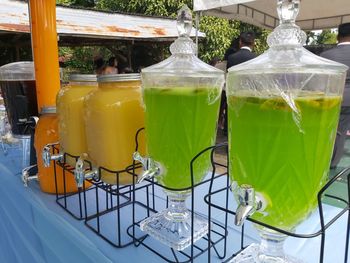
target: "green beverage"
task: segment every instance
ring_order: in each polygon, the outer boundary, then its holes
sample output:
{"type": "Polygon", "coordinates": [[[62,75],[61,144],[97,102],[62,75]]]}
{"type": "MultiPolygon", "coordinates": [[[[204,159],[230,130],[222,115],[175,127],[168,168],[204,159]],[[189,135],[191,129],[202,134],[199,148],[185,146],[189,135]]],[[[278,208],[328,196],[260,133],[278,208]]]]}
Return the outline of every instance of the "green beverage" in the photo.
{"type": "Polygon", "coordinates": [[[317,193],[325,183],[329,169],[331,155],[335,138],[341,100],[341,96],[327,96],[317,93],[310,92],[296,98],[289,105],[282,97],[256,97],[245,94],[237,94],[228,98],[229,129],[229,145],[230,177],[240,185],[245,184],[251,185],[255,190],[261,194],[267,202],[267,207],[262,213],[256,212],[252,217],[274,226],[289,230],[304,220],[317,205],[317,193]]]}
{"type": "MultiPolygon", "coordinates": [[[[191,186],[191,178],[190,163],[193,157],[205,148],[215,144],[217,121],[220,99],[220,89],[209,87],[188,87],[166,88],[159,87],[157,88],[146,88],[144,91],[146,133],[147,139],[147,145],[149,156],[161,165],[161,175],[156,179],[164,186],[175,189],[183,189],[191,186]]],[[[211,165],[209,153],[199,157],[194,164],[194,183],[200,182],[205,175],[211,165]]]]}

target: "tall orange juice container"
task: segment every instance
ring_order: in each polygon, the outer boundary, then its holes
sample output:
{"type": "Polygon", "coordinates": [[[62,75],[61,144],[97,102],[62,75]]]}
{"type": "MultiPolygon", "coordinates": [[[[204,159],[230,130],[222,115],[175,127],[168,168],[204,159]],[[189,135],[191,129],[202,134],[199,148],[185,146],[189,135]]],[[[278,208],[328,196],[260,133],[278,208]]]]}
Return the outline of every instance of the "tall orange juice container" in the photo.
{"type": "Polygon", "coordinates": [[[38,176],[40,187],[43,192],[50,193],[56,193],[60,194],[74,192],[78,190],[74,180],[74,176],[70,173],[65,172],[65,181],[63,178],[63,170],[60,166],[56,165],[56,175],[57,189],[56,187],[54,171],[54,166],[46,167],[44,166],[44,162],[41,155],[44,147],[50,143],[56,142],[59,140],[58,131],[58,120],[55,107],[43,107],[42,109],[40,118],[38,122],[35,130],[34,141],[34,146],[36,150],[37,158],[38,172],[38,176]]]}
{"type": "MultiPolygon", "coordinates": [[[[85,119],[85,127],[88,150],[88,158],[95,167],[102,167],[114,171],[121,171],[133,163],[133,153],[136,147],[135,136],[138,130],[144,127],[144,109],[141,102],[140,74],[120,74],[118,75],[105,75],[98,77],[98,88],[87,95],[85,99],[84,109],[85,119]]],[[[121,173],[118,177],[114,174],[102,171],[100,175],[101,180],[110,184],[128,184],[133,183],[133,177],[126,173],[121,173]]],[[[139,146],[139,150],[145,153],[145,139],[142,132],[138,138],[139,146]]]]}
{"type": "Polygon", "coordinates": [[[67,153],[65,162],[71,166],[75,166],[75,158],[70,156],[81,156],[87,153],[87,149],[83,111],[84,97],[96,88],[97,90],[97,80],[96,75],[79,74],[75,74],[69,76],[69,85],[63,87],[57,95],[56,104],[57,102],[57,108],[60,147],[60,151],[67,153]]]}

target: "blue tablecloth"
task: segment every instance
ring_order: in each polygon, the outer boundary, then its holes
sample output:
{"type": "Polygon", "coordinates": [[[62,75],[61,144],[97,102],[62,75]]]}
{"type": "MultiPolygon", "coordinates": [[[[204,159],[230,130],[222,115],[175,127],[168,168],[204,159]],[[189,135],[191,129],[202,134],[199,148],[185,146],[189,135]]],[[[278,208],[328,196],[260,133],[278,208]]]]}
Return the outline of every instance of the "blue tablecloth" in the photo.
{"type": "MultiPolygon", "coordinates": [[[[109,244],[87,228],[83,221],[79,221],[74,219],[55,203],[55,196],[47,194],[41,192],[36,182],[30,182],[29,187],[25,188],[20,180],[20,171],[19,150],[10,150],[6,157],[0,150],[0,176],[1,180],[0,189],[0,262],[36,262],[122,262],[165,262],[143,246],[137,247],[132,245],[125,248],[117,249],[109,244]]],[[[326,250],[324,263],[343,262],[347,220],[346,216],[342,216],[327,232],[326,239],[326,250]]],[[[306,262],[318,262],[320,238],[306,239],[289,238],[286,243],[286,251],[290,254],[303,259],[306,262]]],[[[239,245],[240,230],[234,226],[229,228],[228,255],[238,250],[239,245]]],[[[298,228],[298,232],[310,233],[318,229],[318,215],[314,214],[298,228]]],[[[256,231],[250,224],[246,224],[246,244],[258,240],[256,231]]],[[[330,218],[340,209],[326,205],[326,218],[330,218]]],[[[224,216],[223,212],[217,211],[213,214],[216,220],[222,220],[224,216]]],[[[195,262],[208,262],[207,255],[205,254],[195,260],[195,262]]],[[[212,252],[212,262],[222,262],[216,256],[212,252]]],[[[208,208],[202,205],[201,212],[205,213],[208,208]]],[[[233,218],[229,217],[229,223],[233,225],[233,218]]],[[[116,231],[112,227],[109,231],[116,231]]],[[[201,190],[205,195],[205,189],[201,190]]]]}

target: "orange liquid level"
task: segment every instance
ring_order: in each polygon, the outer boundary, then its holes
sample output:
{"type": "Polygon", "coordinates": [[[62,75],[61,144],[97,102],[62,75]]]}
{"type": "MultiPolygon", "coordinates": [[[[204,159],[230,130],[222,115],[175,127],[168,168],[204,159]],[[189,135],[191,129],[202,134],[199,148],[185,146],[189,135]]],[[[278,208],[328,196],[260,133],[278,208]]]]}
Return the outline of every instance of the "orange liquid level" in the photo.
{"type": "Polygon", "coordinates": [[[31,30],[33,53],[35,67],[36,87],[38,106],[38,111],[40,112],[42,107],[55,105],[56,95],[60,87],[58,52],[56,21],[56,0],[30,0],[30,12],[31,30]]]}
{"type": "MultiPolygon", "coordinates": [[[[61,151],[76,156],[81,156],[87,153],[87,147],[83,111],[84,101],[84,97],[95,88],[97,88],[97,84],[95,81],[95,85],[81,84],[73,83],[70,85],[61,89],[57,96],[57,110],[59,122],[59,129],[60,147],[61,151]]],[[[67,156],[66,159],[66,163],[74,167],[76,162],[74,158],[67,156]]]]}
{"type": "MultiPolygon", "coordinates": [[[[35,132],[34,142],[34,146],[36,150],[38,169],[38,174],[40,187],[43,192],[50,193],[56,193],[55,181],[54,170],[54,165],[51,161],[51,166],[46,168],[43,164],[42,155],[42,151],[45,145],[49,143],[58,142],[58,122],[56,114],[46,114],[41,116],[37,124],[35,132]]],[[[72,192],[76,192],[78,190],[75,182],[74,177],[71,173],[65,172],[66,178],[65,176],[66,193],[72,192]]],[[[63,194],[64,192],[63,170],[60,166],[56,165],[57,190],[58,194],[63,194]]]]}
{"type": "MultiPolygon", "coordinates": [[[[144,126],[144,110],[141,103],[140,81],[128,81],[126,82],[99,83],[99,88],[88,95],[85,100],[85,115],[86,135],[88,147],[88,159],[92,161],[93,165],[103,167],[113,171],[119,171],[124,169],[133,163],[133,158],[132,156],[136,146],[135,139],[136,132],[144,126]]],[[[110,184],[117,184],[117,176],[113,173],[102,171],[101,180],[110,184]]],[[[130,174],[124,173],[120,173],[119,178],[119,184],[129,184],[133,182],[133,178],[130,174]]],[[[144,132],[141,132],[139,140],[139,150],[143,155],[145,152],[145,145],[144,132]]]]}

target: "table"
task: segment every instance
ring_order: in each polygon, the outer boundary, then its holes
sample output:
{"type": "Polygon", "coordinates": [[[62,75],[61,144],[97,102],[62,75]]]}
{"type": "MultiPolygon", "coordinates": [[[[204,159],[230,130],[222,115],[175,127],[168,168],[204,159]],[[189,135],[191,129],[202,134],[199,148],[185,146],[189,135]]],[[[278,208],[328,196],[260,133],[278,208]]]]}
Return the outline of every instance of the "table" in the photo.
{"type": "MultiPolygon", "coordinates": [[[[36,182],[30,182],[29,187],[25,188],[20,180],[20,157],[18,149],[10,149],[6,156],[0,150],[0,176],[1,180],[0,189],[0,262],[51,262],[121,262],[165,262],[143,247],[128,246],[127,248],[117,249],[106,242],[86,227],[83,221],[79,221],[74,219],[60,207],[56,204],[54,195],[45,194],[41,192],[36,182]]],[[[327,230],[326,241],[326,250],[324,263],[343,262],[347,220],[347,216],[343,216],[327,230]]],[[[290,254],[304,259],[305,262],[318,262],[319,244],[319,238],[301,239],[289,238],[286,243],[286,251],[290,254]]],[[[239,244],[240,230],[233,226],[233,217],[228,217],[230,222],[228,241],[228,255],[238,250],[239,244]]],[[[318,228],[318,216],[314,212],[308,220],[298,227],[298,231],[312,232],[318,228]]],[[[256,232],[251,224],[246,224],[246,239],[247,243],[258,240],[256,232]]],[[[340,209],[332,206],[325,205],[327,219],[331,218],[340,209]]],[[[217,220],[223,220],[224,214],[217,210],[213,217],[217,220]]],[[[195,260],[195,262],[208,262],[207,254],[205,254],[195,260]]],[[[212,262],[221,262],[212,251],[212,262]]],[[[207,210],[206,205],[201,205],[200,212],[205,214],[207,210]]],[[[206,190],[202,189],[203,196],[206,190]]],[[[156,246],[158,241],[154,241],[156,246]]]]}

